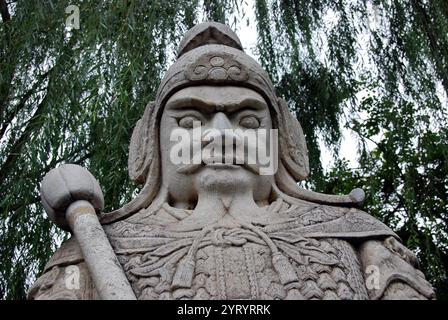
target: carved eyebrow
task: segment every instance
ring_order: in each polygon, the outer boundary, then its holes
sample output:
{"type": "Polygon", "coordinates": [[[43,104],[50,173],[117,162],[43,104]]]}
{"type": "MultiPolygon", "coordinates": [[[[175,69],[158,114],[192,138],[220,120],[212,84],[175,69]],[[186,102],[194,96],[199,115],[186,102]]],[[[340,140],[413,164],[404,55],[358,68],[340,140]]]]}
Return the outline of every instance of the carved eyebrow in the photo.
{"type": "Polygon", "coordinates": [[[216,104],[210,101],[205,100],[194,97],[186,97],[182,98],[176,98],[168,102],[166,106],[172,109],[196,108],[199,109],[210,112],[211,111],[215,109],[216,104]]]}
{"type": "Polygon", "coordinates": [[[264,99],[262,100],[254,98],[244,98],[244,99],[236,103],[229,105],[229,112],[233,112],[237,111],[242,108],[247,109],[259,110],[268,109],[268,106],[264,99]]]}
{"type": "Polygon", "coordinates": [[[252,98],[245,98],[240,101],[229,103],[218,104],[214,102],[206,100],[202,98],[192,97],[186,98],[176,98],[168,102],[166,107],[173,109],[195,108],[204,111],[208,112],[212,112],[218,109],[223,109],[223,111],[231,113],[243,108],[248,109],[261,110],[268,107],[266,103],[260,99],[252,98]]]}

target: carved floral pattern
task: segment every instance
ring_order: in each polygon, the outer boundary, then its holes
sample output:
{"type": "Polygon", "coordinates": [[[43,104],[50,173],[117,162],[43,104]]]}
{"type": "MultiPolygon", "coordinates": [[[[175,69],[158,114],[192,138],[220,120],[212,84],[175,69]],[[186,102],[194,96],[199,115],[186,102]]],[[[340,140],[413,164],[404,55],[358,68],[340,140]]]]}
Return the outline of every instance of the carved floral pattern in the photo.
{"type": "Polygon", "coordinates": [[[249,79],[249,71],[239,63],[228,56],[208,55],[204,55],[193,64],[188,67],[185,73],[187,79],[191,81],[210,80],[224,80],[245,81],[249,79]]]}

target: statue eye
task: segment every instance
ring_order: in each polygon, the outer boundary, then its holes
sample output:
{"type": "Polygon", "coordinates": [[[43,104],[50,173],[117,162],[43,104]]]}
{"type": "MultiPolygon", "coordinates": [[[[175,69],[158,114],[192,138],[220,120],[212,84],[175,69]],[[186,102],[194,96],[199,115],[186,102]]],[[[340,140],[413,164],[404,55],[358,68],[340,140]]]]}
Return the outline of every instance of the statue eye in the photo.
{"type": "Polygon", "coordinates": [[[244,116],[240,121],[240,126],[251,129],[254,129],[259,128],[260,124],[259,120],[256,117],[252,116],[244,116]]]}
{"type": "Polygon", "coordinates": [[[201,120],[196,117],[192,116],[186,116],[179,119],[178,124],[179,126],[183,128],[192,129],[194,126],[194,122],[199,122],[199,125],[201,125],[201,120]]]}

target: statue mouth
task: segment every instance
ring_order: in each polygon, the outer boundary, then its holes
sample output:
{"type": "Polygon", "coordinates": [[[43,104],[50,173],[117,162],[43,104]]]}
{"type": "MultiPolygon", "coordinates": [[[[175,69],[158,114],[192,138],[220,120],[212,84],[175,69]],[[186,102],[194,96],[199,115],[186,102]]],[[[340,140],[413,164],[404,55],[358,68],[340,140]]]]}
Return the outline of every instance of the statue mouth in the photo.
{"type": "Polygon", "coordinates": [[[192,174],[204,167],[218,169],[222,169],[235,170],[240,168],[244,168],[256,175],[260,175],[258,167],[256,164],[249,164],[246,162],[241,163],[241,161],[234,160],[230,162],[229,161],[219,162],[205,162],[203,161],[199,164],[186,164],[179,167],[176,171],[177,173],[186,174],[192,174]]]}
{"type": "Polygon", "coordinates": [[[205,167],[220,169],[237,169],[241,167],[241,165],[234,164],[220,163],[209,163],[211,164],[206,164],[205,167]]]}

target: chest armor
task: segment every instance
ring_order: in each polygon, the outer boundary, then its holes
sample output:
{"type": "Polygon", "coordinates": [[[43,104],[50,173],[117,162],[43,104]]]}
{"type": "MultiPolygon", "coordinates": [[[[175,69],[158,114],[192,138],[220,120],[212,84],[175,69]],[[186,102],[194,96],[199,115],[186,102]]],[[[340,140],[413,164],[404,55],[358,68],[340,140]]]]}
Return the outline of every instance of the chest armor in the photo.
{"type": "Polygon", "coordinates": [[[277,252],[281,261],[273,259],[272,248],[265,244],[248,241],[239,245],[230,245],[224,241],[210,244],[205,238],[199,245],[194,260],[189,265],[185,247],[157,259],[151,252],[119,255],[119,259],[124,266],[129,279],[138,299],[334,299],[368,299],[358,258],[351,244],[343,240],[330,239],[312,240],[307,246],[307,250],[301,250],[293,246],[278,246],[291,251],[286,254],[277,252]],[[191,271],[191,281],[185,286],[175,284],[176,279],[191,271]],[[296,280],[286,284],[282,272],[292,271],[296,276],[296,280]],[[300,260],[290,258],[295,254],[300,255],[300,260]],[[307,257],[306,252],[311,252],[307,257]]]}

